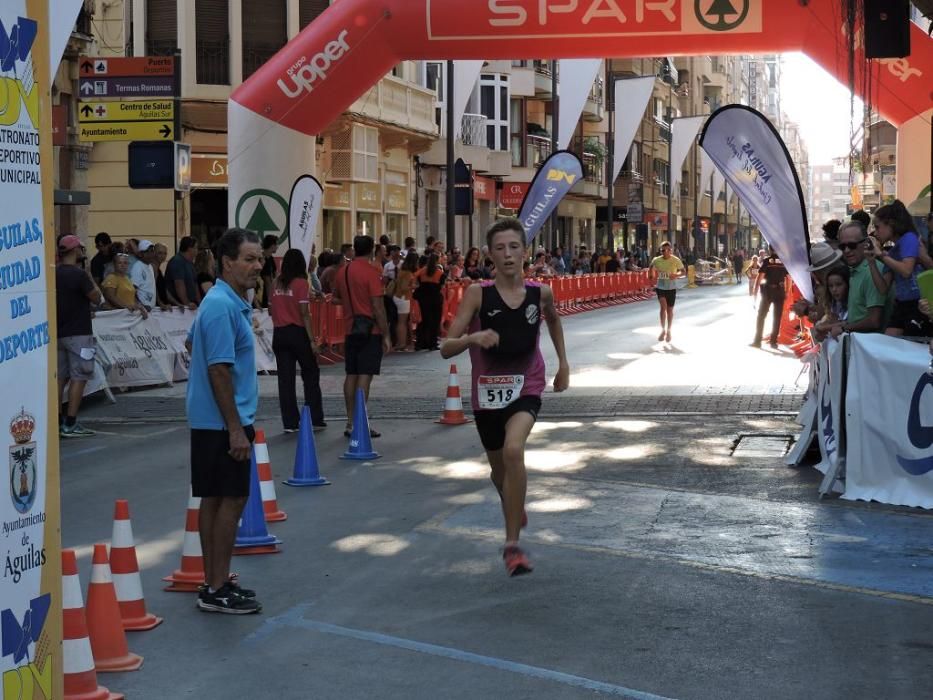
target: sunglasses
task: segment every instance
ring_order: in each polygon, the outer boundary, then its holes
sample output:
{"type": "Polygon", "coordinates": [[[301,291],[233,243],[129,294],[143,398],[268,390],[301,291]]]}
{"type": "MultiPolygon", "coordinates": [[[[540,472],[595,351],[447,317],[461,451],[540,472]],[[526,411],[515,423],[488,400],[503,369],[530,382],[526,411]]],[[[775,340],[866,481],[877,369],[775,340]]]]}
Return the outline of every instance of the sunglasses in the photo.
{"type": "Polygon", "coordinates": [[[861,247],[864,247],[864,244],[867,239],[868,238],[864,238],[857,242],[845,243],[840,243],[839,246],[840,250],[850,250],[854,251],[861,247]]]}

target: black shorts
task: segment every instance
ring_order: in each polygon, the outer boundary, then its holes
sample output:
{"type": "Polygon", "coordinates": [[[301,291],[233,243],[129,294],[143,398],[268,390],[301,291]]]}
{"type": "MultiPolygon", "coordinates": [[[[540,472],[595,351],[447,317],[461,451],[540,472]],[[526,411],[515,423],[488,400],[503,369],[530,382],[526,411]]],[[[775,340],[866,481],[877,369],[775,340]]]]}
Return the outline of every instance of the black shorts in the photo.
{"type": "Polygon", "coordinates": [[[668,289],[670,290],[656,288],[656,294],[659,299],[666,299],[668,307],[673,308],[675,304],[677,291],[676,289],[668,289]]]}
{"type": "Polygon", "coordinates": [[[905,301],[895,301],[891,317],[887,324],[889,328],[902,329],[905,336],[914,337],[926,337],[931,335],[931,323],[919,309],[919,300],[907,300],[905,301]]]}
{"type": "MultiPolygon", "coordinates": [[[[235,461],[229,454],[230,442],[227,430],[191,429],[191,474],[192,496],[197,497],[248,497],[250,490],[250,478],[251,460],[235,461]]],[[[245,426],[244,431],[251,444],[255,438],[254,426],[245,426]]]]}
{"type": "Polygon", "coordinates": [[[345,371],[347,375],[380,375],[383,353],[381,335],[371,335],[367,337],[351,336],[347,335],[345,339],[345,371]]]}
{"type": "Polygon", "coordinates": [[[536,420],[542,404],[541,398],[537,396],[522,396],[504,408],[493,410],[475,410],[474,415],[477,429],[483,446],[486,451],[495,451],[503,448],[506,436],[506,425],[509,419],[518,412],[527,412],[536,420]]]}

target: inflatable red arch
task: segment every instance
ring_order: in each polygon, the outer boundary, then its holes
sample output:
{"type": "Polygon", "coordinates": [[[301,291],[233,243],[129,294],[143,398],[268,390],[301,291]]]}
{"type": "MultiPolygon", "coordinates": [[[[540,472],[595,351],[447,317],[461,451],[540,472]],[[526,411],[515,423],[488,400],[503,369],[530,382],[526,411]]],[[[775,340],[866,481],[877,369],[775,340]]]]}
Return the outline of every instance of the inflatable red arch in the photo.
{"type": "MultiPolygon", "coordinates": [[[[276,128],[307,135],[319,133],[401,60],[452,59],[592,58],[716,54],[754,54],[802,51],[845,84],[848,80],[848,43],[836,0],[729,0],[725,4],[711,0],[338,0],[232,94],[230,106],[231,212],[240,196],[261,185],[278,161],[313,158],[313,148],[298,147],[293,139],[276,137],[276,128]]],[[[922,117],[933,105],[933,41],[912,23],[912,53],[908,58],[877,61],[873,67],[872,104],[896,127],[922,117]]],[[[291,182],[274,187],[287,195],[291,182]]],[[[287,173],[291,181],[301,172],[287,173]]],[[[857,67],[865,60],[859,51],[857,67]]]]}

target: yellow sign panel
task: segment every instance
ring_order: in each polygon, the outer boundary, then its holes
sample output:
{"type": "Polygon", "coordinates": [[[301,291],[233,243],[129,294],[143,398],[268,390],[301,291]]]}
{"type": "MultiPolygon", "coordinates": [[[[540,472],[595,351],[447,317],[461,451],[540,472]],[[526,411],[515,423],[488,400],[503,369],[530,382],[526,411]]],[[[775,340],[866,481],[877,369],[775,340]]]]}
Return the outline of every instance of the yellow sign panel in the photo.
{"type": "Polygon", "coordinates": [[[126,122],[92,123],[93,124],[83,123],[79,125],[79,140],[87,142],[116,141],[157,140],[173,141],[174,132],[172,123],[155,121],[139,122],[128,121],[126,122]]]}
{"type": "Polygon", "coordinates": [[[79,122],[84,123],[107,121],[174,121],[174,102],[170,100],[127,100],[106,102],[102,101],[81,101],[78,108],[79,122]]]}

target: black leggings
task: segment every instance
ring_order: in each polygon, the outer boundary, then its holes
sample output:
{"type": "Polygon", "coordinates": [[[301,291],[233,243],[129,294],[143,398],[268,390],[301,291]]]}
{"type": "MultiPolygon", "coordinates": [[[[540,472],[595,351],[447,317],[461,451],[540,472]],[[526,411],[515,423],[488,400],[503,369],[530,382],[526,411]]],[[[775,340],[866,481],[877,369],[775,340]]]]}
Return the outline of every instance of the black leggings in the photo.
{"type": "Polygon", "coordinates": [[[429,284],[422,284],[418,299],[422,318],[416,329],[416,349],[437,350],[443,306],[443,297],[439,285],[429,284]]]}
{"type": "Polygon", "coordinates": [[[280,409],[284,428],[289,429],[298,428],[300,416],[297,403],[296,388],[296,363],[300,366],[304,389],[304,403],[310,407],[312,425],[321,425],[324,421],[322,395],[320,385],[320,370],[305,328],[294,325],[275,327],[272,346],[276,359],[280,409]]]}

